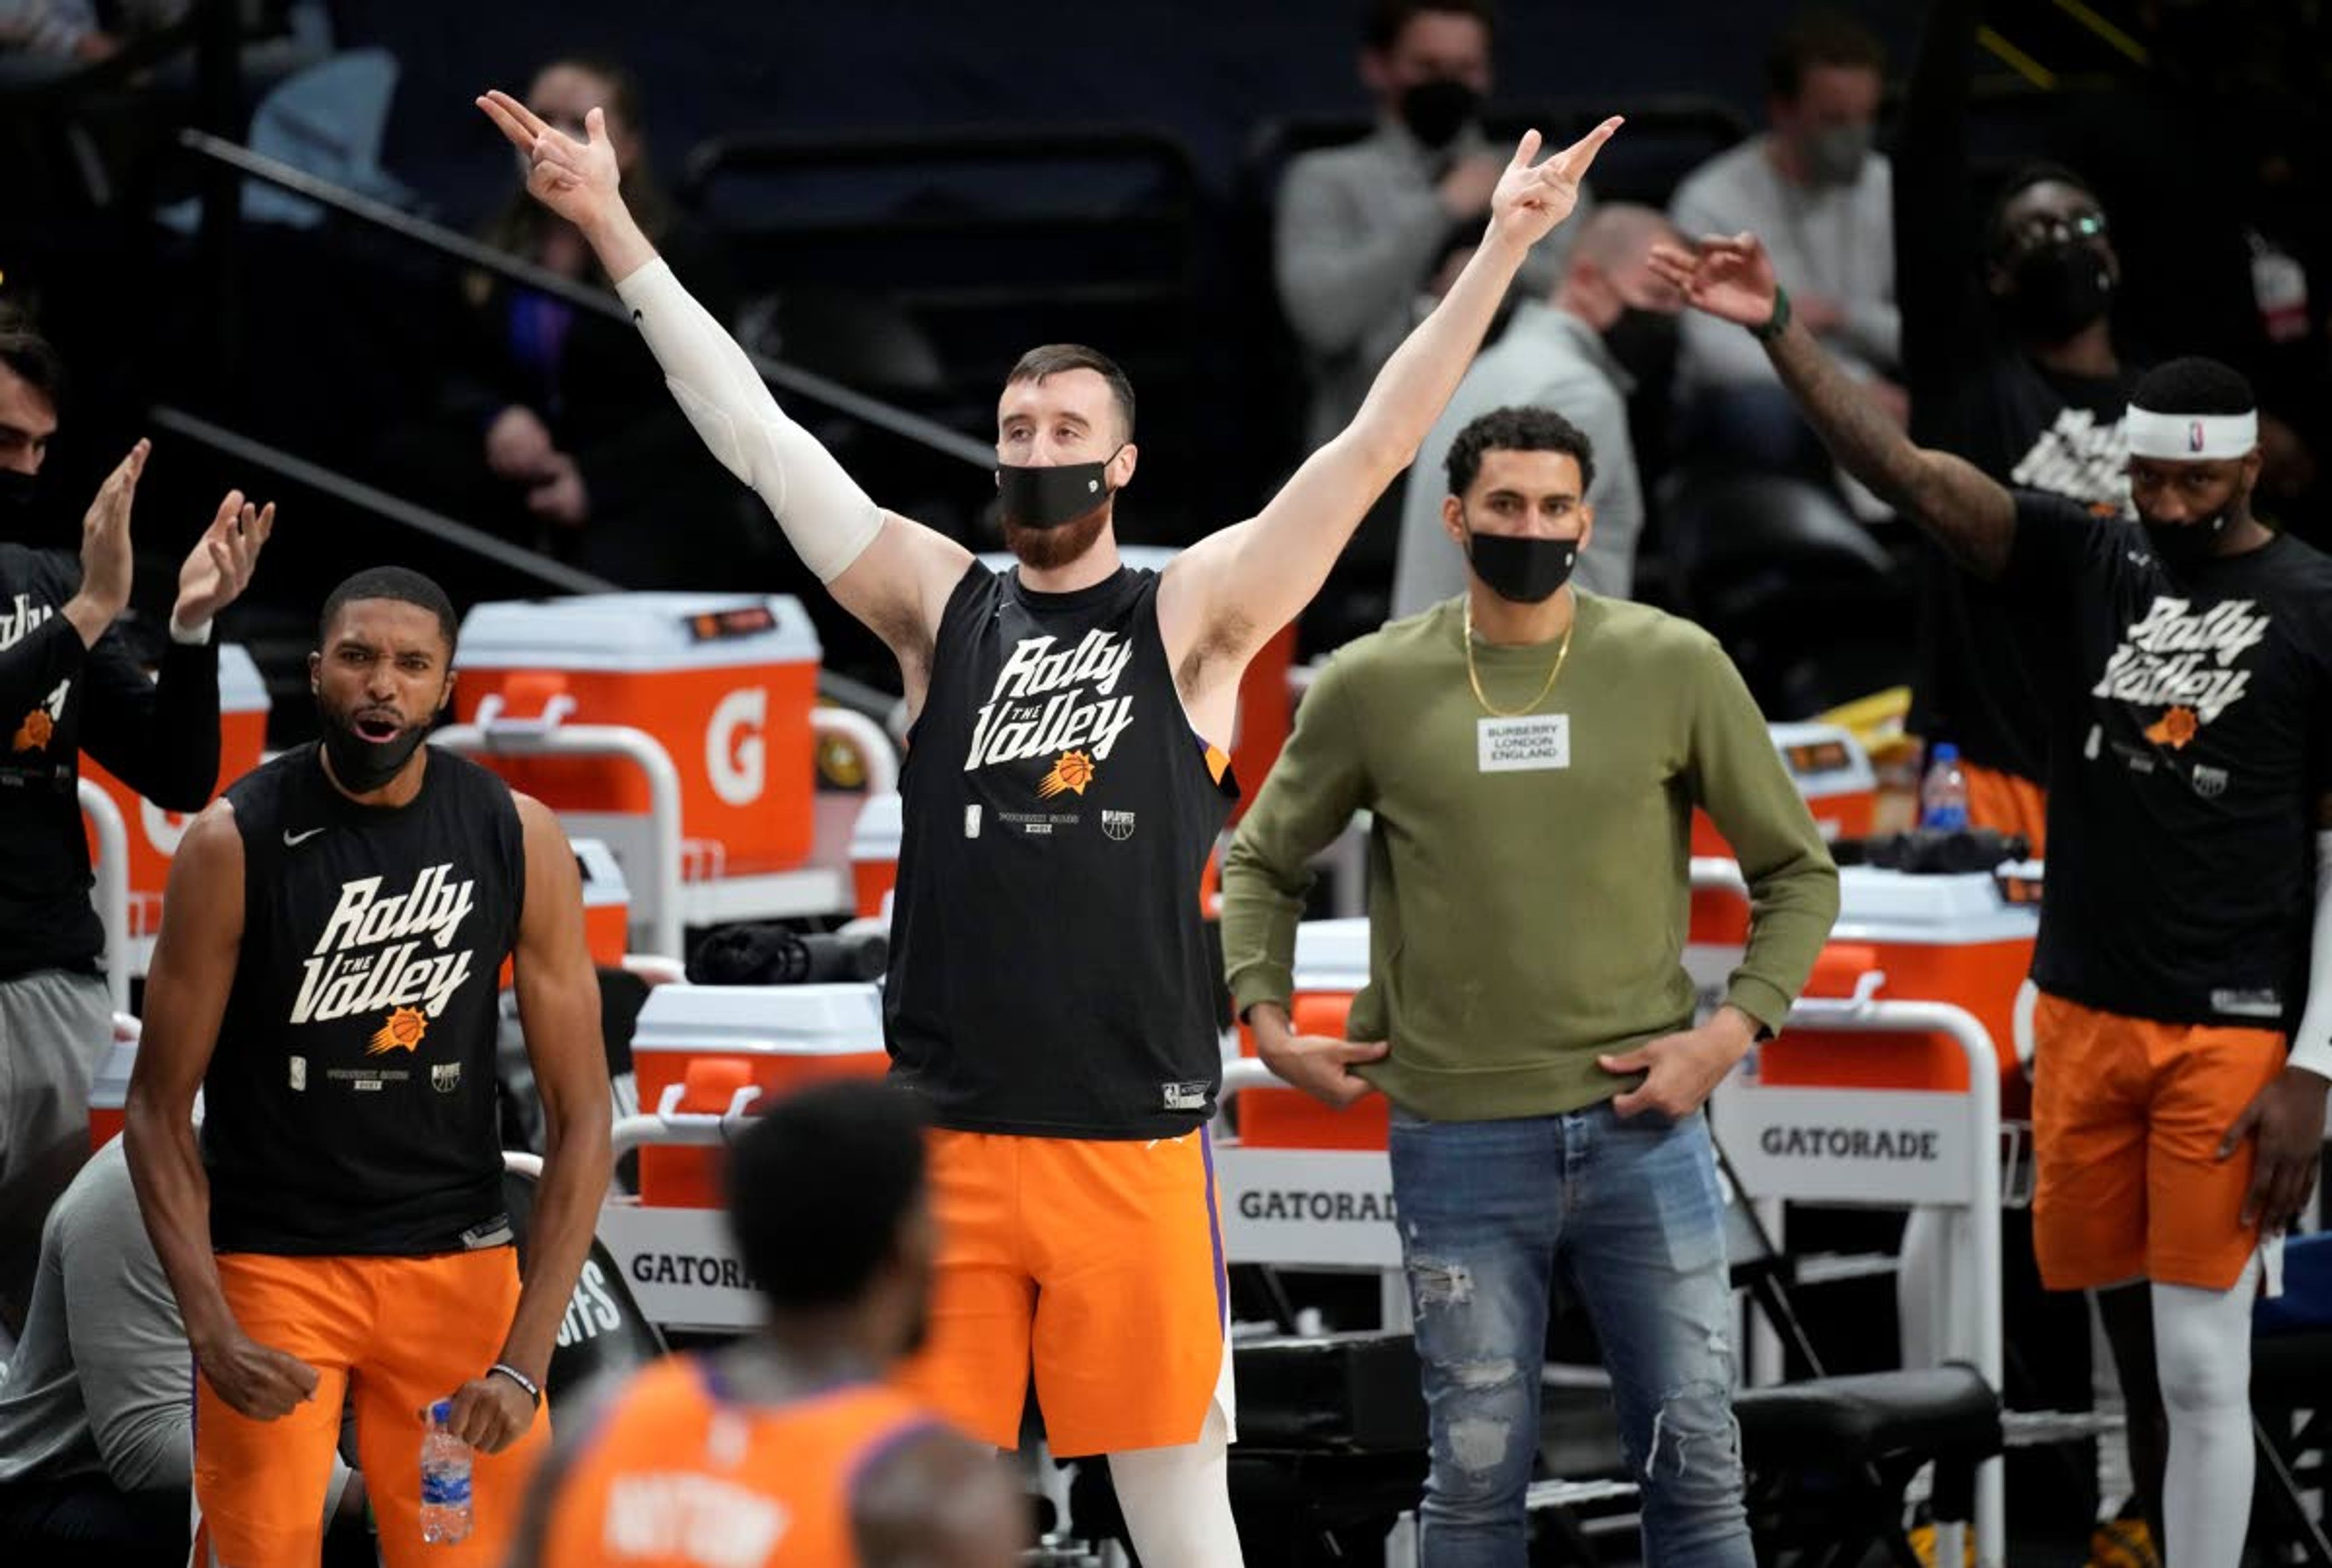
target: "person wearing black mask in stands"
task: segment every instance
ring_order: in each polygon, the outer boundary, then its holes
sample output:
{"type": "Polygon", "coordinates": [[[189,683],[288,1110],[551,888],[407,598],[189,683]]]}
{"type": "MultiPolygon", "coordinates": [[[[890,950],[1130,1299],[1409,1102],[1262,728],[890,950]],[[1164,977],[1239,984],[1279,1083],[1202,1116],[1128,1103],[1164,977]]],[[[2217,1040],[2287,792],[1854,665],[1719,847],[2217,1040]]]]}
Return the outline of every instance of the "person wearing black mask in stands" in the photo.
{"type": "MultiPolygon", "coordinates": [[[[2132,363],[2114,333],[2111,308],[2122,277],[2104,208],[2083,177],[2057,165],[2033,164],[2015,173],[1999,191],[1983,226],[1981,258],[1971,254],[1969,225],[1951,201],[1899,201],[1894,215],[1905,367],[1915,443],[1961,456],[1994,481],[2119,511],[2129,506],[2123,414],[2142,364],[2132,363]]],[[[1971,825],[2026,836],[2036,856],[2045,853],[2046,723],[2037,687],[2020,652],[2016,623],[1993,586],[1955,569],[1935,545],[1920,543],[1921,636],[1910,728],[1927,741],[1956,743],[1968,778],[1971,825]]],[[[1941,0],[1931,14],[1913,72],[1894,156],[1901,188],[1932,194],[1969,189],[1964,132],[1969,68],[1983,0],[1941,0]]]]}
{"type": "MultiPolygon", "coordinates": [[[[1469,240],[1480,231],[1506,158],[1486,139],[1477,115],[1493,84],[1492,49],[1498,14],[1489,0],[1371,0],[1359,73],[1377,108],[1379,129],[1356,143],[1305,154],[1289,164],[1276,200],[1274,269],[1282,310],[1304,349],[1312,394],[1305,439],[1307,450],[1331,438],[1351,421],[1381,367],[1434,302],[1429,285],[1457,233],[1469,240]]],[[[1560,280],[1572,237],[1593,206],[1584,186],[1572,222],[1533,252],[1515,287],[1519,298],[1541,297],[1560,280]]]]}
{"type": "Polygon", "coordinates": [[[158,807],[192,811],[208,801],[218,767],[221,723],[212,619],[242,592],[273,521],[273,505],[256,510],[231,491],[183,565],[158,679],[148,679],[113,624],[129,602],[133,568],[129,520],[149,445],[140,439],[103,483],[81,523],[79,560],[49,544],[39,478],[57,422],[63,376],[60,355],[20,316],[0,310],[0,1334],[13,1340],[27,1311],[45,1213],[88,1156],[87,1095],[96,1061],[111,1038],[110,996],[100,967],[106,937],[90,896],[91,868],[77,797],[79,757],[85,751],[158,807]]]}
{"type": "Polygon", "coordinates": [[[1641,382],[1658,385],[1673,353],[1681,295],[1650,271],[1648,253],[1655,243],[1674,243],[1675,230],[1657,209],[1617,202],[1600,207],[1582,228],[1561,284],[1544,301],[1524,301],[1499,342],[1480,353],[1417,454],[1405,487],[1391,614],[1406,618],[1466,589],[1467,559],[1448,547],[1443,466],[1460,433],[1494,408],[1532,406],[1560,409],[1598,454],[1583,503],[1594,513],[1597,548],[1579,559],[1581,585],[1606,598],[1629,598],[1645,507],[1630,419],[1630,402],[1641,382]]]}
{"type": "MultiPolygon", "coordinates": [[[[1687,236],[1754,232],[1772,237],[1776,265],[1793,290],[1807,328],[1849,362],[1898,419],[1907,416],[1898,374],[1900,328],[1889,221],[1897,183],[1888,158],[1872,149],[1887,63],[1881,42],[1852,15],[1818,7],[1800,13],[1780,33],[1764,62],[1768,129],[1707,160],[1677,184],[1669,215],[1687,236]]],[[[1681,326],[1677,378],[1680,446],[1695,467],[1828,478],[1831,467],[1761,356],[1735,334],[1688,312],[1681,326]]]]}

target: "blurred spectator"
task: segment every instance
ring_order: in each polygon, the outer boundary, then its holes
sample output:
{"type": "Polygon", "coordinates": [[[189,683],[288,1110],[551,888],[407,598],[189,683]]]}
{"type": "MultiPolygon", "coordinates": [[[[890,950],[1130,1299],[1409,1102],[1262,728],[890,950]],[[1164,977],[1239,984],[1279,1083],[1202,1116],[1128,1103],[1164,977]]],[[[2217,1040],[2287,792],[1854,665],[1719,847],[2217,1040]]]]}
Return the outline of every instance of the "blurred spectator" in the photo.
{"type": "Polygon", "coordinates": [[[84,65],[104,60],[118,51],[120,43],[100,25],[94,0],[0,0],[0,85],[15,85],[66,74],[84,65]]]}
{"type": "Polygon", "coordinates": [[[2127,330],[2165,354],[2207,354],[2243,371],[2260,395],[2263,466],[2256,496],[2261,512],[2283,521],[2278,512],[2320,492],[2332,373],[2324,330],[2326,280],[2308,269],[2324,232],[2323,148],[2327,25],[2320,8],[2276,0],[2143,0],[2130,19],[2146,63],[2105,91],[2074,97],[2050,143],[2056,154],[2088,176],[2117,223],[2116,245],[2129,272],[2117,318],[2127,330]]]}
{"type": "MultiPolygon", "coordinates": [[[[118,1138],[86,1163],[51,1211],[44,1229],[30,1319],[0,1386],[0,1559],[27,1564],[63,1563],[79,1552],[108,1568],[184,1568],[189,1550],[193,1444],[192,1356],[170,1286],[147,1234],[118,1138]]],[[[326,1517],[337,1525],[326,1562],[369,1562],[362,1481],[336,1456],[326,1503],[326,1517]]]]}
{"type": "MultiPolygon", "coordinates": [[[[734,582],[738,554],[747,548],[738,487],[710,458],[664,387],[645,347],[631,328],[481,272],[466,273],[447,351],[453,368],[441,393],[440,421],[425,432],[402,432],[390,454],[399,480],[468,520],[629,588],[705,588],[734,582]]],[[[723,271],[702,236],[679,217],[650,165],[639,89],[628,69],[611,61],[570,54],[543,67],[527,91],[527,104],[546,121],[580,136],[588,110],[602,107],[630,206],[660,252],[688,276],[715,316],[727,320],[734,307],[723,271]]],[[[580,234],[527,196],[521,166],[506,203],[483,232],[488,243],[559,275],[602,288],[609,286],[580,234]]]]}
{"type": "Polygon", "coordinates": [[[1406,617],[1465,590],[1467,569],[1443,522],[1444,463],[1457,434],[1477,416],[1504,406],[1534,406],[1553,410],[1585,435],[1598,459],[1584,501],[1592,512],[1593,541],[1579,557],[1575,579],[1595,594],[1629,598],[1644,508],[1626,408],[1638,377],[1655,375],[1674,336],[1681,298],[1649,265],[1649,247],[1678,237],[1666,218],[1651,208],[1620,203],[1598,208],[1581,229],[1563,278],[1546,300],[1523,302],[1498,343],[1479,354],[1411,464],[1406,491],[1391,614],[1406,617]]]}
{"type": "MultiPolygon", "coordinates": [[[[1470,245],[1487,219],[1490,196],[1513,149],[1489,142],[1477,117],[1491,87],[1496,8],[1487,0],[1371,0],[1359,72],[1377,110],[1379,129],[1355,144],[1308,153],[1289,164],[1277,200],[1274,268],[1283,311],[1305,351],[1312,387],[1306,447],[1326,442],[1348,423],[1384,361],[1431,305],[1430,282],[1457,238],[1470,245]]],[[[1576,218],[1534,251],[1516,284],[1519,297],[1537,297],[1559,278],[1569,237],[1591,206],[1583,187],[1576,218]]]]}
{"type": "MultiPolygon", "coordinates": [[[[1861,24],[1838,13],[1806,12],[1780,36],[1767,62],[1769,130],[1719,156],[1685,178],[1673,198],[1670,215],[1690,239],[1754,231],[1763,239],[1799,320],[1850,368],[1869,378],[1874,396],[1899,419],[1907,417],[1907,397],[1891,380],[1899,359],[1890,166],[1871,146],[1882,91],[1883,49],[1861,24]]],[[[1830,471],[1819,444],[1793,409],[1755,340],[1694,311],[1682,320],[1677,390],[1692,457],[1713,465],[1818,474],[1830,471]]]]}
{"type": "MultiPolygon", "coordinates": [[[[2083,177],[2057,165],[2032,165],[2012,177],[1995,197],[1975,251],[1960,208],[1949,201],[1905,202],[1896,216],[1906,377],[1912,395],[1914,440],[1962,456],[1995,480],[2090,504],[2127,507],[2123,409],[2140,368],[2116,340],[2112,313],[2123,277],[2104,207],[2083,177]]],[[[2020,625],[1994,587],[1956,570],[1937,548],[1920,543],[1921,642],[1910,727],[1927,740],[1957,743],[1968,775],[1972,823],[2024,836],[2043,854],[2046,728],[2040,693],[2019,653],[2020,625]]],[[[1964,138],[1971,64],[1983,0],[1941,0],[1932,14],[1910,81],[1895,158],[1907,189],[1964,192],[1970,183],[1964,138]]]]}

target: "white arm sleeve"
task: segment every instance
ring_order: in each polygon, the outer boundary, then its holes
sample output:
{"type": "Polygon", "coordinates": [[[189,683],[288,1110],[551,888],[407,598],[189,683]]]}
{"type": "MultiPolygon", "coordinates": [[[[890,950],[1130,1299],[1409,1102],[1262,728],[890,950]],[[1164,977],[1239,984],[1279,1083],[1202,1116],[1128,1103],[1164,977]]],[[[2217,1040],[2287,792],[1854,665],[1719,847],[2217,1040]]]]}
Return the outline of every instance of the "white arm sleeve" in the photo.
{"type": "Polygon", "coordinates": [[[830,582],[854,563],[880,532],[883,513],[820,444],[784,414],[749,359],[722,325],[691,296],[660,256],[615,285],[664,372],[670,391],[714,457],[761,496],[802,561],[824,582],[830,582]]]}
{"type": "Polygon", "coordinates": [[[2315,911],[2309,969],[2309,992],[2307,1007],[2289,1045],[2288,1066],[2299,1067],[2332,1080],[2332,831],[2318,832],[2316,838],[2318,865],[2315,911]]]}

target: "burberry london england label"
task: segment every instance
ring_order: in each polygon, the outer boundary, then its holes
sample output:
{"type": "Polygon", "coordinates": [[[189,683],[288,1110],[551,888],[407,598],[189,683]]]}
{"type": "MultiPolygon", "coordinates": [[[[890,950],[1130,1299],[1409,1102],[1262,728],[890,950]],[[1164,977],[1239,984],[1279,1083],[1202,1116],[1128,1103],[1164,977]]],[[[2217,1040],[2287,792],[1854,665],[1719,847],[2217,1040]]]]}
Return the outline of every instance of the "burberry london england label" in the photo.
{"type": "Polygon", "coordinates": [[[1481,772],[1563,770],[1570,764],[1569,715],[1558,713],[1505,718],[1486,717],[1477,721],[1477,766],[1481,772]]]}

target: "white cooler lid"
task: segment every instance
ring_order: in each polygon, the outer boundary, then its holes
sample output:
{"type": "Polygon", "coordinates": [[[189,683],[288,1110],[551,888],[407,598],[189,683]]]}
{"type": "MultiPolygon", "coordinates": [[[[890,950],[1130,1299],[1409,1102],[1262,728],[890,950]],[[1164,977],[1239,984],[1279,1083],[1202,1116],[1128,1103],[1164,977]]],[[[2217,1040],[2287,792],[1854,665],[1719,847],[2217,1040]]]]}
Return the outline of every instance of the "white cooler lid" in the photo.
{"type": "Polygon", "coordinates": [[[1914,875],[1886,868],[1857,865],[1840,868],[1841,912],[1831,935],[1837,941],[1935,944],[1956,944],[2031,939],[2038,933],[2039,906],[2009,904],[1993,874],[1914,875]]]}
{"type": "Polygon", "coordinates": [[[93,1076],[89,1099],[91,1105],[105,1109],[122,1109],[126,1104],[126,1095],[137,1055],[137,1041],[115,1038],[110,1041],[93,1076]]]}
{"type": "Polygon", "coordinates": [[[1295,987],[1300,992],[1358,991],[1369,982],[1369,920],[1363,916],[1303,922],[1297,928],[1294,969],[1295,987]]]}
{"type": "Polygon", "coordinates": [[[799,601],[792,596],[661,592],[578,596],[536,601],[500,601],[474,606],[461,626],[456,665],[470,669],[529,668],[587,671],[645,672],[818,661],[822,651],[814,625],[799,601]],[[773,624],[765,629],[697,640],[689,624],[697,616],[767,607],[773,624]]]}
{"type": "Polygon", "coordinates": [[[244,645],[234,644],[221,644],[218,649],[218,675],[222,712],[269,712],[272,704],[265,683],[244,645]]]}
{"type": "Polygon", "coordinates": [[[585,906],[591,907],[628,903],[628,888],[619,862],[606,841],[593,837],[570,839],[570,846],[578,860],[585,906]]]}
{"type": "Polygon", "coordinates": [[[767,1054],[816,1056],[862,1054],[884,1048],[879,990],[871,983],[788,986],[703,986],[668,983],[651,989],[638,1018],[632,1047],[634,1054],[668,1052],[741,1055],[767,1054]]]}
{"type": "Polygon", "coordinates": [[[894,790],[869,797],[863,806],[854,826],[849,854],[852,861],[895,861],[899,855],[903,831],[903,806],[901,795],[894,790]]]}

